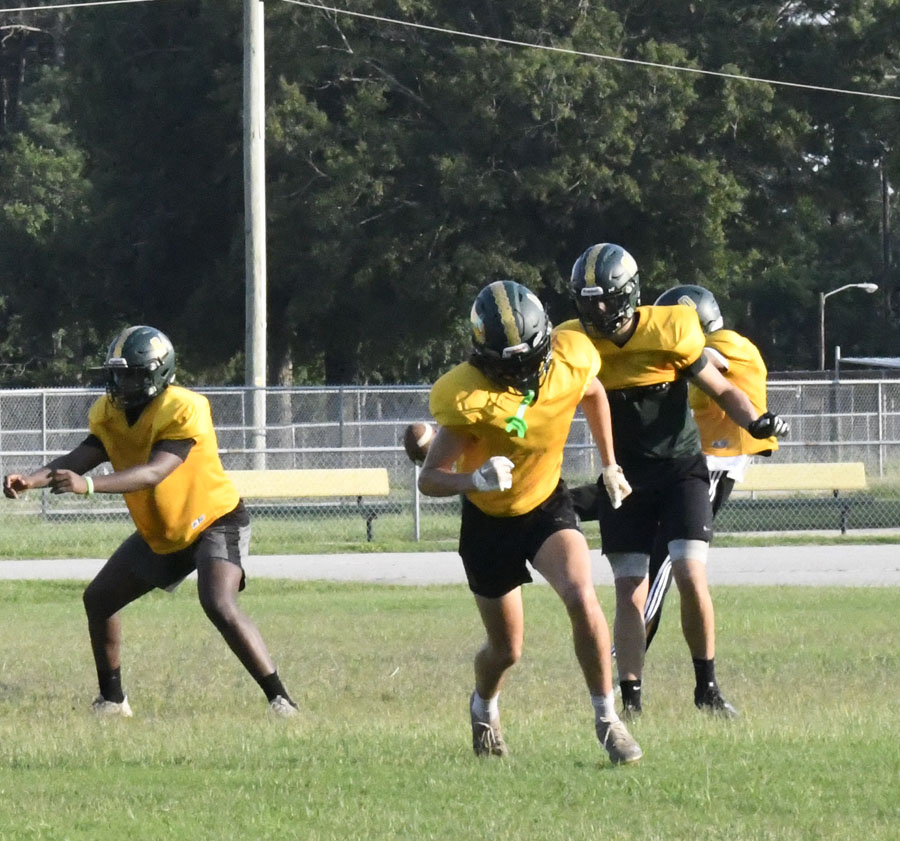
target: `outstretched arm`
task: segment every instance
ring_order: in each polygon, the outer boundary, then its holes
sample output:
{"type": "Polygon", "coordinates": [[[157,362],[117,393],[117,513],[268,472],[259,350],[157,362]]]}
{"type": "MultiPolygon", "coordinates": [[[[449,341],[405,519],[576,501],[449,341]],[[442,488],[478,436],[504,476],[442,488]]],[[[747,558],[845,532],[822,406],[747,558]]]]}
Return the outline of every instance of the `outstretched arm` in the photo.
{"type": "Polygon", "coordinates": [[[13,473],[4,477],[3,486],[4,495],[11,499],[17,499],[21,493],[31,489],[38,489],[46,487],[51,484],[53,474],[58,471],[68,471],[80,476],[107,460],[106,454],[101,448],[82,443],[68,453],[55,459],[32,473],[27,475],[13,473]]]}
{"type": "Polygon", "coordinates": [[[72,493],[79,494],[98,493],[121,494],[155,487],[183,463],[184,459],[166,450],[154,449],[147,463],[93,478],[91,483],[84,477],[73,471],[61,469],[53,470],[49,484],[53,494],[72,493]]]}
{"type": "Polygon", "coordinates": [[[692,377],[694,384],[711,397],[735,423],[747,430],[756,438],[765,438],[772,435],[783,436],[789,432],[789,425],[776,415],[768,412],[760,415],[744,392],[731,383],[711,364],[707,364],[692,377]]]}

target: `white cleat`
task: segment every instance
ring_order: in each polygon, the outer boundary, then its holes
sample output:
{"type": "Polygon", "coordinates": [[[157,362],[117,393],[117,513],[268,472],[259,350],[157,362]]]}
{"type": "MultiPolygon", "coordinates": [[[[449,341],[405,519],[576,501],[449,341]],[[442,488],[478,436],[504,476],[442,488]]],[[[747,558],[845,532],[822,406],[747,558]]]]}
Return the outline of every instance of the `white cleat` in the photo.
{"type": "Polygon", "coordinates": [[[608,753],[610,760],[613,764],[628,764],[639,761],[643,754],[641,748],[628,731],[625,723],[620,720],[610,721],[604,719],[596,721],[596,733],[601,745],[608,753]]]}
{"type": "Polygon", "coordinates": [[[99,695],[92,703],[91,710],[97,717],[108,718],[118,717],[125,718],[133,717],[133,713],[126,696],[121,703],[110,701],[99,695]]]}
{"type": "Polygon", "coordinates": [[[269,711],[274,717],[281,718],[292,718],[299,714],[298,708],[288,700],[279,694],[269,704],[269,711]]]}

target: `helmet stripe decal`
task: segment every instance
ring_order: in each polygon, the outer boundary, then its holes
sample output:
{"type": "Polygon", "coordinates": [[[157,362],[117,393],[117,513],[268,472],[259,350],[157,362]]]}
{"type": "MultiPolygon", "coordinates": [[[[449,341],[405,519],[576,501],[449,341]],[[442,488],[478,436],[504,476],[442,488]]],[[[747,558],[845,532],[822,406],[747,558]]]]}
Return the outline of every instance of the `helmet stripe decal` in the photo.
{"type": "Polygon", "coordinates": [[[122,331],[117,338],[115,346],[111,351],[109,355],[113,357],[122,357],[123,349],[125,343],[127,339],[138,327],[136,326],[132,326],[122,331]]]}
{"type": "Polygon", "coordinates": [[[596,286],[596,267],[597,259],[607,243],[602,243],[594,246],[590,249],[585,259],[585,286],[592,287],[596,286]]]}
{"type": "Polygon", "coordinates": [[[493,285],[493,296],[507,339],[507,346],[511,347],[520,344],[522,340],[513,309],[506,283],[498,283],[493,285]]]}

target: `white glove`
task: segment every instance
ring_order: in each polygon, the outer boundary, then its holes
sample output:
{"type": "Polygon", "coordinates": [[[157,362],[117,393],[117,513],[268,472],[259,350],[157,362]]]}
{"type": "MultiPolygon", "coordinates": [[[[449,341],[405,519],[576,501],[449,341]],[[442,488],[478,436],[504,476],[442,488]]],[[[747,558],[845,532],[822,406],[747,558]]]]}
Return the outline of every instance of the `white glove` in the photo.
{"type": "Polygon", "coordinates": [[[476,491],[505,491],[510,489],[512,484],[512,477],[511,473],[515,464],[508,458],[500,456],[490,458],[479,468],[471,474],[476,491]]]}
{"type": "Polygon", "coordinates": [[[622,468],[617,464],[611,464],[602,467],[601,473],[604,486],[613,508],[617,509],[621,507],[623,500],[633,491],[625,477],[622,468]]]}

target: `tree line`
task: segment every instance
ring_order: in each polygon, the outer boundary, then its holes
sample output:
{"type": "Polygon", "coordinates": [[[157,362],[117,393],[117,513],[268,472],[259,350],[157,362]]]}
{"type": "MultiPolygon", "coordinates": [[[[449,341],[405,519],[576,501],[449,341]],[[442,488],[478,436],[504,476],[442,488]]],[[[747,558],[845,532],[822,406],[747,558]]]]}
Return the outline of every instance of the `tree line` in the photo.
{"type": "MultiPolygon", "coordinates": [[[[482,284],[505,276],[523,282],[547,300],[556,322],[574,315],[565,287],[571,265],[585,247],[600,240],[621,243],[639,260],[644,304],[675,283],[700,283],[717,294],[728,324],[758,343],[772,371],[816,368],[819,294],[847,283],[877,282],[878,295],[846,294],[828,301],[828,337],[847,355],[900,355],[900,294],[893,264],[899,235],[890,227],[900,181],[900,101],[812,88],[900,95],[900,1],[779,2],[636,0],[581,1],[349,0],[347,9],[484,37],[479,39],[277,2],[266,3],[266,69],[269,383],[273,384],[429,382],[466,353],[468,306],[482,284]],[[537,49],[489,40],[502,39],[555,48],[537,49]]],[[[242,3],[238,0],[172,2],[0,14],[0,384],[8,387],[84,383],[111,336],[126,323],[152,323],[174,339],[182,382],[241,383],[244,369],[244,246],[242,140],[242,3]]]]}

